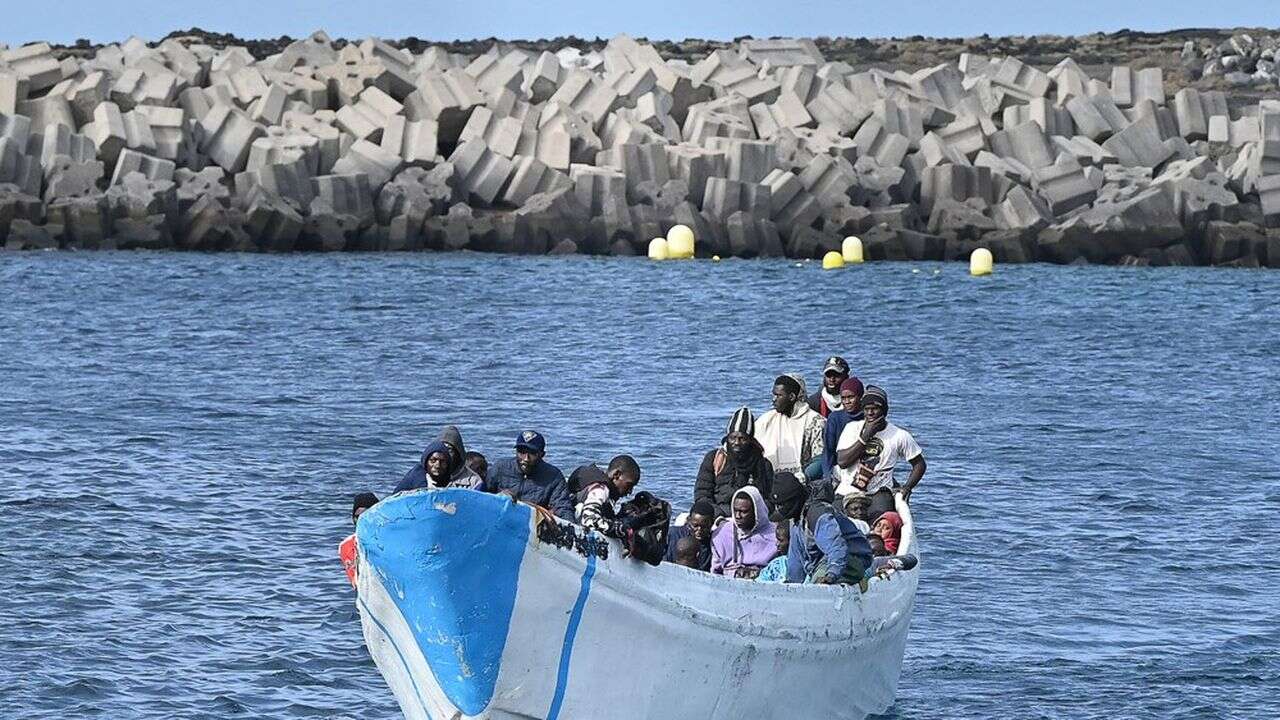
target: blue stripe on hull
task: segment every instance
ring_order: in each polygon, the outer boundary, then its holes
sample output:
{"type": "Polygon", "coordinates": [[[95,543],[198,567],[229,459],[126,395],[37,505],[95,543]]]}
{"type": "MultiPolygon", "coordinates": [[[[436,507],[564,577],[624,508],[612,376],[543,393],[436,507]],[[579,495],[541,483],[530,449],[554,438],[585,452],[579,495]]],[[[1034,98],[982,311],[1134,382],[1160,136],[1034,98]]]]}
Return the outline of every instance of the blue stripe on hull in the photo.
{"type": "Polygon", "coordinates": [[[566,629],[558,671],[556,687],[551,705],[546,720],[558,720],[567,687],[569,670],[573,647],[591,586],[596,567],[596,556],[589,553],[581,584],[580,591],[570,616],[566,629]]]}

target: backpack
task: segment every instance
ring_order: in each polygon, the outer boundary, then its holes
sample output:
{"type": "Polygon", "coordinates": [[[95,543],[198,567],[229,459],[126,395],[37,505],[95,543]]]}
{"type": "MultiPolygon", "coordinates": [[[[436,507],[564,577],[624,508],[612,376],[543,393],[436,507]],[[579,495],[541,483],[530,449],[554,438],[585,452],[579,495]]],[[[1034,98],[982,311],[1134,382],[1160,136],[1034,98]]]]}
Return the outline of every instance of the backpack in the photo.
{"type": "Polygon", "coordinates": [[[661,563],[667,549],[667,538],[670,519],[670,504],[646,491],[642,491],[633,498],[622,505],[618,512],[618,517],[623,529],[621,540],[627,555],[655,566],[661,563]]]}

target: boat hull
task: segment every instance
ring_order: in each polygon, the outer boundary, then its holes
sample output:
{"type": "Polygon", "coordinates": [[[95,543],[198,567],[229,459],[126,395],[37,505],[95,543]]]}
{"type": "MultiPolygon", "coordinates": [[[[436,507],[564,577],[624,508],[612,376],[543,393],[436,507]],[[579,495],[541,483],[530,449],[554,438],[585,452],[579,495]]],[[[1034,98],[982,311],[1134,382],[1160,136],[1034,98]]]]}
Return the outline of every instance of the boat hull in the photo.
{"type": "MultiPolygon", "coordinates": [[[[870,588],[754,583],[715,576],[670,564],[654,567],[623,557],[619,545],[565,524],[550,524],[531,508],[501,496],[447,489],[396,495],[363,514],[359,524],[358,604],[368,649],[408,718],[433,720],[467,718],[609,718],[622,720],[671,717],[727,718],[861,717],[886,710],[894,700],[917,585],[918,569],[871,581],[870,588]]],[[[903,552],[915,552],[909,510],[900,504],[906,520],[903,552]]]]}

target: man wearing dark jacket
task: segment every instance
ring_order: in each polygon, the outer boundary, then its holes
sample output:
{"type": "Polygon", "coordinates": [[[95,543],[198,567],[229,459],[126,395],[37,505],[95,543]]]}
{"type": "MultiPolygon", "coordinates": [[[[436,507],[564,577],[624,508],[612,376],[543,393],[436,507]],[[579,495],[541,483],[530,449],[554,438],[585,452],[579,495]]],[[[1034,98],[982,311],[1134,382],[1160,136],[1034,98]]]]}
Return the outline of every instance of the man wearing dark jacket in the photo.
{"type": "MultiPolygon", "coordinates": [[[[451,479],[448,486],[475,489],[482,489],[484,482],[483,478],[470,468],[466,461],[467,452],[458,427],[449,424],[443,430],[438,440],[448,448],[450,455],[451,479]]],[[[395,493],[405,489],[427,487],[428,485],[425,470],[427,455],[424,451],[420,462],[411,467],[395,490],[395,493]]]]}
{"type": "Polygon", "coordinates": [[[839,389],[842,383],[850,377],[850,368],[848,364],[842,357],[832,356],[826,360],[823,370],[823,381],[817,392],[808,397],[808,403],[811,408],[825,418],[834,412],[840,409],[842,405],[839,399],[839,389]]]}
{"type": "Polygon", "coordinates": [[[865,570],[871,566],[873,558],[870,546],[864,534],[848,519],[825,503],[813,503],[806,509],[802,518],[793,527],[787,562],[788,583],[802,583],[807,578],[816,584],[855,584],[861,582],[865,570]]]}
{"type": "Polygon", "coordinates": [[[851,422],[864,420],[860,402],[864,389],[862,382],[857,377],[850,377],[841,384],[839,391],[842,408],[833,412],[828,416],[824,430],[823,479],[831,480],[833,468],[837,465],[837,447],[841,432],[851,422]]]}
{"type": "Polygon", "coordinates": [[[527,429],[517,436],[515,447],[515,456],[497,461],[489,470],[486,488],[491,492],[505,494],[515,499],[548,508],[559,518],[572,522],[574,518],[574,503],[563,474],[559,469],[545,461],[545,440],[541,434],[527,429]]]}
{"type": "Polygon", "coordinates": [[[755,425],[754,419],[748,408],[742,407],[735,412],[730,421],[721,445],[705,455],[698,472],[695,488],[694,501],[709,501],[715,507],[716,517],[728,517],[732,515],[730,504],[736,491],[747,485],[754,485],[765,499],[771,498],[774,473],[771,464],[764,458],[762,446],[754,438],[755,425]]]}

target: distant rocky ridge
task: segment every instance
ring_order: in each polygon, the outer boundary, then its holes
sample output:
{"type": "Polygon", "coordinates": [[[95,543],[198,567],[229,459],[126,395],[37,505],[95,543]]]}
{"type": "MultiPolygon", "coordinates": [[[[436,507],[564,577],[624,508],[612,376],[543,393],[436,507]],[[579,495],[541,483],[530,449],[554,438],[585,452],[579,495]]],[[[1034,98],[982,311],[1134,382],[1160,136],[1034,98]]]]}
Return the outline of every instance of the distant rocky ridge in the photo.
{"type": "Polygon", "coordinates": [[[869,259],[957,259],[986,246],[1003,262],[1031,261],[1280,267],[1280,195],[1280,117],[1275,56],[1280,44],[1270,31],[1195,30],[1060,37],[937,39],[752,39],[647,43],[627,37],[504,42],[336,41],[319,32],[305,39],[247,40],[192,29],[153,43],[34,45],[0,50],[0,237],[8,248],[134,248],[257,251],[472,249],[497,252],[635,254],[677,222],[694,228],[700,255],[819,257],[858,234],[869,259]]]}

